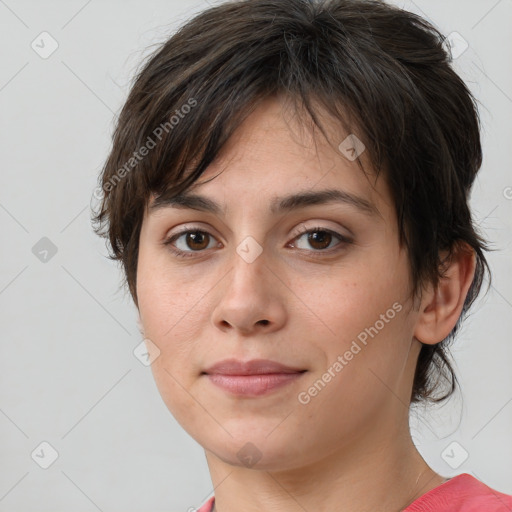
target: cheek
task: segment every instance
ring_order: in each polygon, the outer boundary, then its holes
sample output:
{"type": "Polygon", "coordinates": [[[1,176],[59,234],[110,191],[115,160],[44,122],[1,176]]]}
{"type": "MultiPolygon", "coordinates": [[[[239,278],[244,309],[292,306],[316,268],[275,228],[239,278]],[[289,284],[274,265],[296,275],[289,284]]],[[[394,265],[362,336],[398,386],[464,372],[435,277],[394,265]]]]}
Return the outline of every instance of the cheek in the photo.
{"type": "Polygon", "coordinates": [[[139,259],[137,280],[139,310],[145,336],[158,346],[161,356],[151,365],[156,378],[170,387],[174,386],[173,380],[167,372],[176,377],[187,388],[200,371],[200,360],[194,352],[205,334],[205,329],[209,320],[210,296],[208,292],[216,283],[215,275],[205,280],[204,271],[200,280],[185,267],[171,267],[165,259],[165,255],[155,254],[142,250],[139,259]]]}
{"type": "MultiPolygon", "coordinates": [[[[193,308],[193,303],[197,300],[193,294],[194,288],[187,284],[186,272],[176,267],[173,271],[166,258],[165,251],[153,250],[149,247],[141,246],[138,262],[137,273],[137,293],[141,317],[147,332],[151,332],[156,337],[160,338],[165,337],[173,326],[193,308]]],[[[200,290],[200,285],[194,289],[200,290]]]]}
{"type": "Polygon", "coordinates": [[[381,315],[395,317],[397,307],[393,308],[393,304],[397,303],[403,306],[405,291],[402,276],[392,272],[389,268],[387,272],[366,263],[364,265],[354,266],[349,269],[330,270],[329,275],[302,277],[300,284],[296,289],[296,293],[309,311],[315,313],[311,317],[313,322],[316,317],[317,327],[326,333],[326,339],[339,340],[349,340],[368,327],[374,325],[381,315]]]}
{"type": "Polygon", "coordinates": [[[200,308],[196,298],[188,294],[176,292],[176,282],[171,283],[162,277],[154,280],[146,279],[138,291],[140,317],[144,327],[145,336],[153,341],[159,348],[165,360],[171,351],[175,358],[185,357],[190,347],[190,340],[194,335],[194,328],[197,324],[200,308]]]}
{"type": "Polygon", "coordinates": [[[198,360],[193,351],[195,346],[200,338],[201,326],[204,322],[200,319],[201,311],[201,302],[197,300],[204,294],[196,286],[194,294],[181,281],[179,277],[161,271],[166,267],[153,264],[156,260],[152,260],[152,265],[145,265],[148,259],[144,256],[139,260],[138,285],[138,298],[140,315],[146,338],[150,339],[158,348],[160,353],[151,365],[152,374],[160,394],[169,411],[187,429],[205,413],[197,408],[197,403],[189,391],[201,369],[198,365],[198,360]]]}
{"type": "MultiPolygon", "coordinates": [[[[378,375],[386,382],[392,381],[400,372],[407,358],[410,342],[406,316],[407,268],[399,265],[406,265],[400,260],[390,261],[386,270],[377,262],[361,261],[350,268],[350,273],[345,269],[331,272],[320,288],[301,287],[299,293],[307,304],[317,315],[318,336],[312,336],[310,342],[325,353],[327,368],[332,367],[341,355],[343,369],[338,371],[334,370],[339,387],[333,392],[345,395],[348,389],[354,390],[355,396],[360,396],[365,390],[373,395],[372,389],[385,389],[378,382],[378,375]]],[[[309,325],[309,332],[315,332],[314,325],[309,325]]]]}

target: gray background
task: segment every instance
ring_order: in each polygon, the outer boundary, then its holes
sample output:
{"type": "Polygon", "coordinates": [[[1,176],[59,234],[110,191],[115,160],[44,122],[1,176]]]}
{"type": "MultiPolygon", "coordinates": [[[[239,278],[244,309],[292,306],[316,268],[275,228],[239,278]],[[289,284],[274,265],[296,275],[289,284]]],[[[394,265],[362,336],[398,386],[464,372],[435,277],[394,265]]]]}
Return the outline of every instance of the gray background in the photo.
{"type": "MultiPolygon", "coordinates": [[[[204,0],[185,4],[176,0],[120,1],[48,1],[0,0],[0,106],[1,154],[0,219],[2,243],[0,273],[1,350],[0,367],[0,511],[182,511],[198,506],[213,492],[203,451],[178,425],[161,400],[149,370],[132,353],[141,340],[136,323],[136,313],[128,294],[119,289],[120,269],[106,257],[104,242],[93,234],[88,213],[96,178],[109,149],[114,117],[125,100],[132,75],[141,59],[188,17],[208,6],[204,0]],[[60,46],[45,60],[30,45],[45,30],[60,46]],[[60,454],[47,470],[40,467],[51,455],[45,440],[60,454]],[[58,252],[39,253],[48,248],[47,236],[58,252]]],[[[512,193],[511,156],[512,73],[511,0],[420,0],[395,2],[432,20],[446,35],[458,31],[470,46],[453,64],[482,105],[484,164],[470,201],[483,234],[492,240],[497,250],[489,255],[495,281],[487,296],[480,300],[459,336],[453,351],[463,391],[446,405],[430,410],[416,409],[412,416],[413,436],[423,456],[434,469],[447,476],[468,472],[502,492],[512,493],[512,345],[510,338],[512,311],[511,245],[512,193]]],[[[46,51],[52,42],[45,38],[46,51]]]]}

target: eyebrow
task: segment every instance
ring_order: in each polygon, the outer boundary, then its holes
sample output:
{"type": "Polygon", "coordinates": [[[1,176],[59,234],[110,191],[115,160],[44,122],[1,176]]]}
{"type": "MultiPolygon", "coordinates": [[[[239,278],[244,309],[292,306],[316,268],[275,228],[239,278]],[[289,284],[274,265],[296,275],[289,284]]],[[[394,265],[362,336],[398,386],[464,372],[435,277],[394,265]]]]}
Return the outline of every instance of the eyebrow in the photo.
{"type": "MultiPolygon", "coordinates": [[[[369,216],[380,216],[380,212],[373,203],[364,198],[348,192],[336,189],[325,189],[327,190],[301,192],[283,197],[277,197],[272,200],[270,207],[271,213],[275,214],[288,212],[309,206],[333,203],[341,203],[354,207],[362,213],[369,216]]],[[[153,212],[163,208],[169,207],[185,209],[190,209],[212,213],[219,216],[225,216],[225,212],[218,203],[206,197],[197,194],[185,193],[168,197],[164,194],[156,198],[149,208],[150,212],[153,212]]]]}

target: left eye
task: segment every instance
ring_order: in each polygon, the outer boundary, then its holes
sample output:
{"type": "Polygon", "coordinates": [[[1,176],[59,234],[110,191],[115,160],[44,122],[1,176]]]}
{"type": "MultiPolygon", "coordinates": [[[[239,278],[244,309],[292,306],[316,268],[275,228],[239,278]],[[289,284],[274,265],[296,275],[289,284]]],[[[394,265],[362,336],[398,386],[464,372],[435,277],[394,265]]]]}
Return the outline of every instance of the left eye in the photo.
{"type": "MultiPolygon", "coordinates": [[[[318,251],[324,250],[330,248],[331,242],[336,238],[342,242],[344,241],[349,242],[346,238],[339,234],[327,229],[318,227],[319,228],[314,228],[304,232],[295,238],[295,240],[299,240],[307,236],[306,240],[309,245],[318,251]]],[[[297,248],[308,250],[308,247],[299,247],[297,248]]]]}

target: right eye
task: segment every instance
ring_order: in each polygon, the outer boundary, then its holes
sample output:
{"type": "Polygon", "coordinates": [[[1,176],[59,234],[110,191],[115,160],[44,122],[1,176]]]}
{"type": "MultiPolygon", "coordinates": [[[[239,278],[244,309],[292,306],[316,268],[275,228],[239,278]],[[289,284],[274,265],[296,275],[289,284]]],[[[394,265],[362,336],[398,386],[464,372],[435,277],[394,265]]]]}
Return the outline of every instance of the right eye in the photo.
{"type": "Polygon", "coordinates": [[[181,232],[173,235],[162,243],[169,248],[177,257],[193,257],[193,253],[202,251],[209,248],[215,247],[214,243],[211,247],[209,242],[213,242],[215,239],[211,234],[203,230],[187,228],[181,232]]]}

